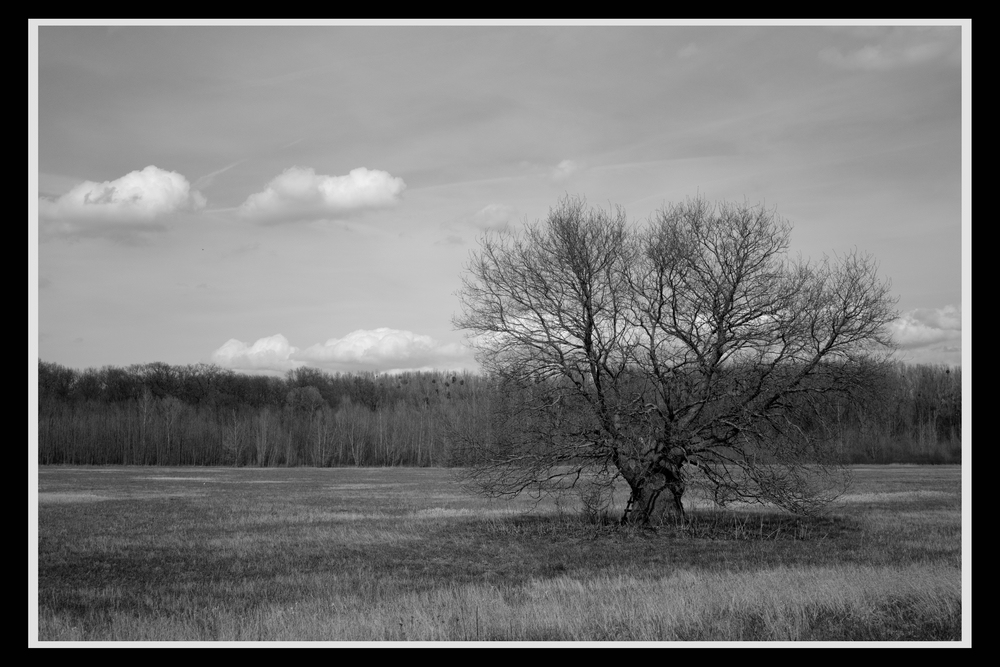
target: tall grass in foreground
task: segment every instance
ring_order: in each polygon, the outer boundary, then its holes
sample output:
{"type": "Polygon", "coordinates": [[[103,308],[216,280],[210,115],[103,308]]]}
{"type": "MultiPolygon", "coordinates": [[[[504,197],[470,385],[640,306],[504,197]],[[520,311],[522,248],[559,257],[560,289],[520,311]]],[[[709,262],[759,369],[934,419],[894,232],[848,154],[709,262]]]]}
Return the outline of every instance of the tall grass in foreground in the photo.
{"type": "MultiPolygon", "coordinates": [[[[460,585],[373,599],[332,585],[327,578],[317,575],[293,582],[296,587],[314,586],[318,593],[290,604],[260,605],[247,612],[230,608],[199,608],[196,604],[171,614],[138,615],[128,608],[111,613],[97,637],[83,624],[58,614],[42,613],[43,638],[53,640],[224,640],[299,641],[317,640],[532,641],[538,640],[629,641],[956,640],[961,636],[960,572],[940,566],[904,567],[780,568],[748,573],[702,573],[687,568],[656,579],[620,575],[582,578],[562,575],[552,579],[535,579],[522,586],[460,585]]],[[[182,601],[174,598],[148,601],[166,610],[182,601]]]]}
{"type": "Polygon", "coordinates": [[[44,468],[40,471],[39,544],[39,639],[44,640],[278,640],[579,641],[768,640],[957,640],[961,638],[960,497],[959,468],[896,467],[856,470],[857,487],[827,517],[804,520],[769,511],[721,512],[705,505],[691,506],[692,524],[646,530],[608,525],[569,506],[538,505],[532,514],[457,494],[446,470],[404,470],[44,468]]]}

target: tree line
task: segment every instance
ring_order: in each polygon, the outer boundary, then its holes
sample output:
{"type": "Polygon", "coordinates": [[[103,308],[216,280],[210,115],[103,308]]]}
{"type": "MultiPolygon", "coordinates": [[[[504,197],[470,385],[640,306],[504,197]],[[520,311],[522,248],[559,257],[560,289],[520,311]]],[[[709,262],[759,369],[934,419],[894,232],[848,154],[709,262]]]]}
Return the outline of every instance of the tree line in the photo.
{"type": "MultiPolygon", "coordinates": [[[[489,430],[491,409],[498,400],[508,400],[488,376],[470,373],[416,372],[395,375],[333,374],[302,367],[279,377],[242,374],[208,364],[173,366],[161,363],[79,370],[40,360],[38,368],[37,460],[41,464],[127,465],[334,466],[462,466],[465,454],[455,441],[456,427],[489,430]]],[[[895,364],[879,394],[885,399],[865,406],[830,398],[816,420],[834,432],[830,442],[845,463],[961,463],[961,370],[946,366],[895,364]]]]}

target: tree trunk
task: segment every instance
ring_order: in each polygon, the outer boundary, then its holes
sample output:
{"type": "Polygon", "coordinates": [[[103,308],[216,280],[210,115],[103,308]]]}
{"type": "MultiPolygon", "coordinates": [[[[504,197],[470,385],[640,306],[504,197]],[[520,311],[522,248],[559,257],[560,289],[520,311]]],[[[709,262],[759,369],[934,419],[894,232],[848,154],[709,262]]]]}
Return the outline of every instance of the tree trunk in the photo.
{"type": "Polygon", "coordinates": [[[662,465],[632,478],[626,477],[631,489],[631,495],[621,520],[621,524],[647,525],[652,522],[661,523],[669,521],[683,524],[685,520],[685,512],[683,507],[682,498],[685,488],[685,483],[679,472],[670,466],[662,465]]]}

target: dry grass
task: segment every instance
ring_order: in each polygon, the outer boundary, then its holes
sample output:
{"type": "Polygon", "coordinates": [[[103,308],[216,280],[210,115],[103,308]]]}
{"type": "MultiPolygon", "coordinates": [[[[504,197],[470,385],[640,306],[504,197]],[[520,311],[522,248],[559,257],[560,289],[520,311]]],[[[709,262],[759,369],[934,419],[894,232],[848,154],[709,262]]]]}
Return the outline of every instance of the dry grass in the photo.
{"type": "Polygon", "coordinates": [[[769,511],[720,512],[693,502],[691,525],[642,530],[590,521],[576,506],[544,502],[525,515],[523,505],[499,504],[457,494],[449,471],[430,469],[90,469],[40,468],[39,495],[58,502],[39,501],[38,639],[42,641],[412,641],[724,641],[961,640],[961,569],[960,473],[958,468],[867,468],[857,470],[855,489],[827,517],[805,520],[769,511]]]}

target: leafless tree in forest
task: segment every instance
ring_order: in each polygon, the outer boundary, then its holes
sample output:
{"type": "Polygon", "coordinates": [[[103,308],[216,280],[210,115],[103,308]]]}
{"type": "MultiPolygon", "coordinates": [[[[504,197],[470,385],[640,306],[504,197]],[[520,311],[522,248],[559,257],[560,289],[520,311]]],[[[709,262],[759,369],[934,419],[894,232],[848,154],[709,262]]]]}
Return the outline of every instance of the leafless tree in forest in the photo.
{"type": "Polygon", "coordinates": [[[735,500],[773,504],[796,513],[812,513],[840,492],[844,479],[825,438],[817,407],[832,395],[859,399],[874,389],[894,348],[886,326],[897,316],[888,281],[878,278],[876,260],[861,251],[813,262],[788,257],[790,223],[761,206],[691,200],[661,209],[643,227],[630,225],[622,208],[603,210],[567,196],[542,223],[486,235],[469,262],[460,295],[463,311],[454,324],[468,331],[484,370],[497,384],[489,428],[456,429],[471,481],[483,492],[500,496],[565,488],[580,480],[608,484],[622,477],[632,491],[621,521],[641,524],[666,511],[684,519],[683,496],[694,480],[707,485],[720,505],[735,500]]]}

